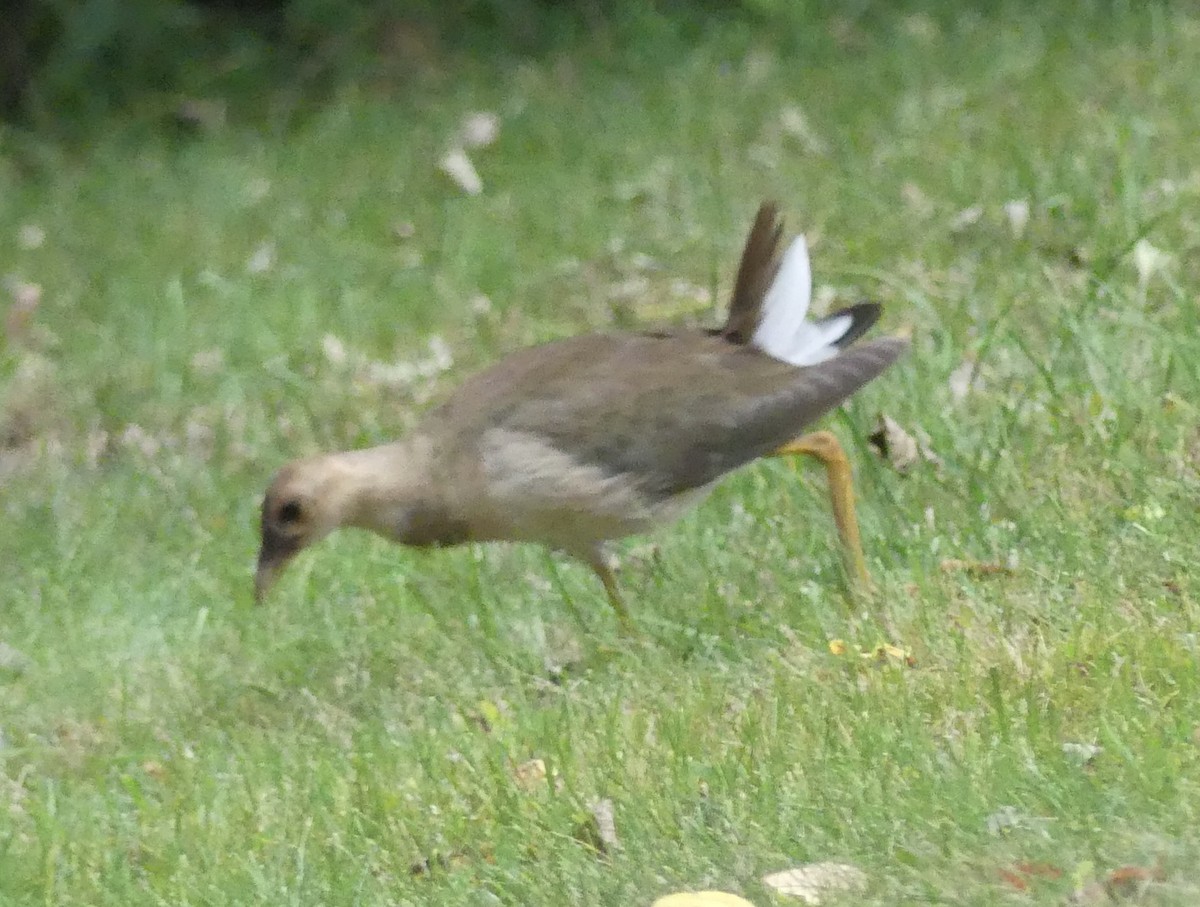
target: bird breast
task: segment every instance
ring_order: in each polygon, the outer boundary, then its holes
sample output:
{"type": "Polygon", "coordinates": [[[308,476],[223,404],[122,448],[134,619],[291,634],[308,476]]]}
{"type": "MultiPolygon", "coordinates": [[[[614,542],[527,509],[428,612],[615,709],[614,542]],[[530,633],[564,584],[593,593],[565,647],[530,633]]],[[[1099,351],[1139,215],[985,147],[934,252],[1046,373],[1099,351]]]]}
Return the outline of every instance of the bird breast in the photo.
{"type": "Polygon", "coordinates": [[[633,474],[611,474],[598,465],[582,462],[535,434],[496,428],[485,433],[480,449],[490,520],[486,530],[492,538],[527,541],[538,541],[567,550],[586,550],[598,542],[644,532],[679,516],[682,512],[700,501],[710,491],[708,487],[666,499],[654,499],[644,492],[633,474]]]}

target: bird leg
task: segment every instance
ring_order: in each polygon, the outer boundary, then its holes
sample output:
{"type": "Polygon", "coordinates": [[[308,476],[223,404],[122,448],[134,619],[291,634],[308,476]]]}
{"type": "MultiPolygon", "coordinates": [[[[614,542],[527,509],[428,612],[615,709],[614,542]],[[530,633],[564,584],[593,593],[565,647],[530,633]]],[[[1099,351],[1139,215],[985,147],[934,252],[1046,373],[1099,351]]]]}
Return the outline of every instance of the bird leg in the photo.
{"type": "Polygon", "coordinates": [[[636,636],[635,626],[621,596],[613,569],[606,551],[602,548],[598,548],[592,552],[587,561],[601,581],[608,596],[609,602],[616,614],[621,635],[626,636],[636,636]]]}
{"type": "Polygon", "coordinates": [[[819,431],[801,437],[774,451],[770,456],[810,455],[821,461],[825,466],[835,522],[852,582],[858,588],[865,591],[873,587],[865,561],[855,509],[852,475],[849,461],[840,443],[834,434],[828,431],[819,431]]]}

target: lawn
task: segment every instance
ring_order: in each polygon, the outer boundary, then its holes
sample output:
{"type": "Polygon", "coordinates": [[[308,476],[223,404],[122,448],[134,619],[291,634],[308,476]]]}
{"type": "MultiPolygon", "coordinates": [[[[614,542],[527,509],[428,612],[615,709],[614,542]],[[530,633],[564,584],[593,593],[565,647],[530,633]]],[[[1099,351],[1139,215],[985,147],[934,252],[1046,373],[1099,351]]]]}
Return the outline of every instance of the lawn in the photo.
{"type": "Polygon", "coordinates": [[[1151,867],[1133,899],[1156,906],[1200,903],[1200,236],[1200,16],[1186,4],[1072,4],[1068,13],[1015,2],[995,11],[823,13],[770,26],[734,17],[684,29],[653,17],[537,57],[473,56],[429,42],[413,80],[351,82],[285,125],[233,115],[225,125],[181,135],[134,111],[74,145],[0,132],[0,268],[9,315],[0,377],[0,904],[646,905],[669,891],[717,888],[776,905],[763,874],[822,859],[858,865],[869,885],[842,904],[1058,904],[1127,867],[1151,867]],[[525,344],[593,329],[720,320],[744,234],[761,197],[778,198],[792,227],[809,235],[822,306],[873,298],[885,304],[883,331],[913,329],[908,357],[826,422],[851,450],[875,596],[849,599],[820,471],[773,460],[744,469],[674,528],[624,544],[621,581],[642,637],[625,644],[591,572],[536,548],[504,545],[420,554],[348,532],[305,554],[262,608],[250,602],[258,501],[273,471],[293,456],[390,440],[471,370],[525,344]],[[481,110],[500,117],[498,140],[470,153],[485,188],[469,196],[437,168],[465,116],[481,110]],[[885,413],[934,454],[902,471],[868,441],[885,413]],[[597,850],[588,817],[594,801],[610,800],[618,843],[597,850]],[[909,658],[871,652],[887,642],[909,658]]]}

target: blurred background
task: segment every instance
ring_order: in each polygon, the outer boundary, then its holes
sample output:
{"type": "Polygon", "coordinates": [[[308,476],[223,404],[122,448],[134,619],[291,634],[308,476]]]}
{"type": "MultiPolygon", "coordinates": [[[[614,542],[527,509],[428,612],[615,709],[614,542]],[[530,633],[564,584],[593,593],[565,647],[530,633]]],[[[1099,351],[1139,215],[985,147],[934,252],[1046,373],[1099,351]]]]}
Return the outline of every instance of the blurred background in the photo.
{"type": "Polygon", "coordinates": [[[758,0],[643,3],[621,0],[468,0],[397,2],[365,0],[9,0],[0,27],[1,104],[7,118],[41,129],[70,130],[94,116],[113,111],[174,114],[185,120],[217,116],[218,107],[237,116],[264,115],[275,127],[287,124],[301,98],[308,106],[338,85],[360,80],[380,91],[405,91],[424,78],[453,78],[455,63],[465,57],[502,61],[562,53],[581,46],[602,46],[662,29],[687,33],[723,26],[747,28],[798,21],[797,14],[820,15],[819,6],[842,13],[848,25],[861,25],[880,12],[872,2],[836,4],[791,3],[786,0],[758,0]]]}

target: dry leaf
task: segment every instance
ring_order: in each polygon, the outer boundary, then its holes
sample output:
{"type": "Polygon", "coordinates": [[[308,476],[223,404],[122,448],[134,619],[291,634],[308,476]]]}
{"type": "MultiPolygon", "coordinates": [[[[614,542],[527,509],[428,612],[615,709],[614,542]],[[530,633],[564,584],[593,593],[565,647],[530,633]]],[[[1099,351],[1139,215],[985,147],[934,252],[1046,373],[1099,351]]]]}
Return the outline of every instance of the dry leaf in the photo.
{"type": "Polygon", "coordinates": [[[328,362],[334,366],[342,366],[347,362],[349,357],[345,344],[340,338],[335,335],[326,333],[322,338],[321,343],[323,352],[328,362]]]}
{"type": "Polygon", "coordinates": [[[828,149],[827,143],[815,132],[804,113],[798,106],[791,105],[786,107],[780,112],[779,121],[784,133],[797,141],[808,152],[814,154],[824,154],[828,149]]]}
{"type": "Polygon", "coordinates": [[[251,179],[246,183],[244,190],[245,198],[250,202],[255,204],[262,201],[269,194],[272,184],[268,178],[259,176],[251,179]]]}
{"type": "Polygon", "coordinates": [[[467,713],[466,717],[485,733],[492,733],[495,729],[503,727],[508,724],[507,707],[503,704],[484,699],[479,701],[475,709],[467,713]]]}
{"type": "Polygon", "coordinates": [[[869,441],[881,456],[888,460],[898,472],[906,472],[919,461],[919,450],[916,440],[901,427],[895,420],[888,416],[881,415],[875,432],[870,435],[869,441]]]}
{"type": "Polygon", "coordinates": [[[1093,881],[1076,888],[1069,898],[1067,903],[1081,907],[1097,907],[1113,903],[1105,886],[1098,882],[1093,881]]]}
{"type": "Polygon", "coordinates": [[[1032,880],[1036,878],[1041,878],[1054,880],[1062,877],[1064,871],[1053,864],[1036,862],[1027,862],[1023,861],[1015,864],[1010,868],[1002,868],[997,871],[1001,880],[1016,890],[1023,891],[1028,889],[1032,880]]]}
{"type": "Polygon", "coordinates": [[[1165,881],[1166,874],[1160,859],[1153,867],[1125,866],[1112,871],[1105,877],[1104,886],[1109,896],[1115,900],[1139,899],[1145,896],[1147,890],[1153,883],[1165,881]]]}
{"type": "Polygon", "coordinates": [[[36,250],[44,243],[46,236],[45,232],[40,226],[32,224],[26,224],[21,226],[18,232],[18,244],[22,250],[29,251],[36,250]]]}
{"type": "Polygon", "coordinates": [[[1029,887],[1027,879],[1023,876],[1011,870],[1002,868],[997,871],[1001,880],[1010,887],[1018,891],[1025,891],[1029,887]]]}
{"type": "Polygon", "coordinates": [[[937,40],[940,36],[941,32],[936,20],[924,13],[907,15],[902,21],[902,28],[906,34],[923,43],[927,43],[937,40]]]}
{"type": "Polygon", "coordinates": [[[614,805],[611,799],[606,798],[597,801],[591,805],[591,811],[602,847],[605,852],[610,852],[619,847],[619,841],[616,830],[614,805]]]}
{"type": "Polygon", "coordinates": [[[1028,818],[1022,814],[1014,807],[1010,805],[1004,805],[985,818],[985,825],[989,833],[999,836],[1008,833],[1013,830],[1028,827],[1028,818]]]}
{"type": "MultiPolygon", "coordinates": [[[[864,660],[872,660],[882,662],[886,662],[889,658],[900,661],[910,667],[916,667],[916,660],[908,650],[886,643],[881,643],[872,648],[859,651],[859,657],[864,660]]],[[[833,639],[828,642],[828,648],[831,654],[838,656],[845,655],[849,650],[847,643],[841,639],[833,639]]]]}
{"type": "Polygon", "coordinates": [[[500,119],[494,112],[475,112],[465,117],[460,127],[459,140],[464,148],[482,148],[494,143],[498,137],[500,125],[500,119]]]}
{"type": "Polygon", "coordinates": [[[529,793],[544,786],[547,776],[547,769],[544,760],[537,758],[532,758],[516,766],[513,771],[513,777],[517,784],[529,793]]]}
{"type": "Polygon", "coordinates": [[[1101,881],[1084,881],[1093,874],[1094,866],[1089,862],[1082,864],[1076,873],[1075,889],[1067,902],[1082,907],[1100,907],[1116,903],[1142,903],[1155,883],[1165,882],[1166,875],[1160,859],[1153,867],[1127,866],[1110,871],[1101,881]]]}
{"type": "Polygon", "coordinates": [[[221,371],[224,366],[224,354],[222,349],[216,347],[196,352],[192,358],[190,364],[193,371],[205,375],[212,375],[221,371]]]}
{"type": "Polygon", "coordinates": [[[175,112],[176,117],[181,124],[205,129],[211,132],[217,131],[224,127],[227,117],[227,106],[225,101],[220,99],[208,99],[186,98],[180,101],[175,112]]]}
{"type": "Polygon", "coordinates": [[[976,370],[976,363],[970,359],[966,359],[948,375],[948,381],[951,397],[954,402],[959,402],[964,399],[973,388],[978,385],[978,376],[976,370]]]}
{"type": "Polygon", "coordinates": [[[951,220],[949,224],[949,229],[955,233],[962,232],[978,223],[984,214],[982,205],[973,205],[958,212],[951,220]]]}
{"type": "Polygon", "coordinates": [[[274,267],[276,259],[276,249],[274,243],[268,241],[262,243],[255,251],[247,262],[246,269],[249,274],[256,275],[265,273],[274,267]]]}
{"type": "Polygon", "coordinates": [[[909,667],[916,667],[916,660],[908,650],[886,643],[880,643],[872,649],[860,652],[860,657],[865,660],[886,661],[890,658],[896,660],[901,661],[909,667]]]}
{"type": "Polygon", "coordinates": [[[479,195],[483,190],[483,182],[470,159],[462,148],[454,148],[445,155],[439,165],[442,172],[449,176],[456,185],[469,195],[479,195]]]}
{"type": "Polygon", "coordinates": [[[28,336],[33,317],[41,302],[42,296],[42,289],[40,285],[11,278],[7,283],[12,302],[5,315],[5,331],[10,342],[15,344],[28,336]]]}
{"type": "Polygon", "coordinates": [[[869,437],[869,441],[878,453],[887,460],[899,473],[906,473],[919,462],[925,461],[940,469],[944,464],[940,457],[932,451],[927,438],[923,438],[920,442],[889,416],[881,414],[875,431],[869,437]]]}
{"type": "Polygon", "coordinates": [[[0,641],[0,670],[15,674],[24,673],[32,664],[31,659],[19,650],[8,644],[0,641]]]}
{"type": "Polygon", "coordinates": [[[821,905],[830,896],[842,893],[862,891],[867,887],[867,876],[854,865],[831,862],[818,862],[766,875],[762,880],[765,885],[782,894],[796,897],[809,905],[821,905]]]}
{"type": "Polygon", "coordinates": [[[997,575],[1010,575],[1014,572],[1011,567],[1002,564],[991,562],[981,562],[950,558],[942,560],[939,564],[939,569],[945,573],[964,572],[975,578],[997,575]]]}
{"type": "Polygon", "coordinates": [[[934,213],[934,205],[918,184],[910,181],[903,184],[900,191],[901,198],[911,211],[919,217],[928,217],[934,213]]]}
{"type": "Polygon", "coordinates": [[[740,896],[725,892],[717,891],[700,891],[698,892],[685,892],[669,894],[658,899],[653,903],[652,907],[755,907],[750,902],[740,896]]]}
{"type": "Polygon", "coordinates": [[[590,807],[588,816],[576,827],[573,837],[600,853],[608,855],[617,850],[620,845],[616,830],[614,805],[611,799],[602,799],[593,803],[590,807]]]}
{"type": "Polygon", "coordinates": [[[134,422],[126,425],[117,439],[120,445],[128,449],[137,451],[144,457],[148,459],[155,457],[163,448],[164,442],[134,422]]]}
{"type": "MultiPolygon", "coordinates": [[[[448,871],[467,866],[470,860],[467,855],[458,851],[452,851],[448,853],[435,851],[428,856],[422,857],[409,865],[409,874],[415,878],[429,875],[437,871],[448,871]]],[[[485,853],[484,858],[485,862],[492,862],[485,853]]]]}
{"type": "Polygon", "coordinates": [[[1035,876],[1053,879],[1061,878],[1063,874],[1063,870],[1053,864],[1042,862],[1021,861],[1015,864],[1014,868],[1023,874],[1029,876],[1035,876]]]}
{"type": "Polygon", "coordinates": [[[1171,260],[1171,256],[1167,253],[1151,244],[1147,239],[1141,238],[1135,245],[1132,253],[1134,265],[1138,274],[1139,282],[1143,284],[1147,283],[1152,276],[1167,267],[1171,260]]]}
{"type": "Polygon", "coordinates": [[[1030,216],[1030,206],[1028,201],[1024,199],[1008,201],[1004,206],[1004,211],[1009,223],[1010,228],[1014,237],[1019,238],[1024,235],[1030,216]]]}
{"type": "Polygon", "coordinates": [[[1103,748],[1097,745],[1088,743],[1064,742],[1061,747],[1063,754],[1073,761],[1078,767],[1088,768],[1103,751],[1103,748]]]}
{"type": "Polygon", "coordinates": [[[452,367],[453,363],[453,353],[444,339],[438,335],[432,335],[428,341],[428,355],[414,360],[383,362],[371,359],[356,351],[347,348],[344,342],[335,335],[325,334],[321,341],[322,351],[330,365],[340,369],[344,368],[353,371],[356,380],[365,386],[407,389],[428,382],[452,367]]]}

